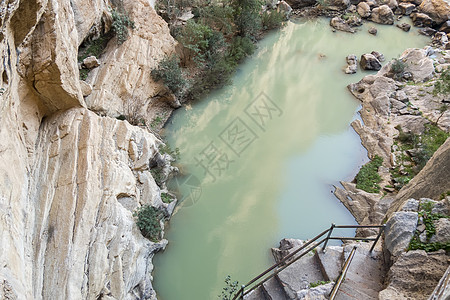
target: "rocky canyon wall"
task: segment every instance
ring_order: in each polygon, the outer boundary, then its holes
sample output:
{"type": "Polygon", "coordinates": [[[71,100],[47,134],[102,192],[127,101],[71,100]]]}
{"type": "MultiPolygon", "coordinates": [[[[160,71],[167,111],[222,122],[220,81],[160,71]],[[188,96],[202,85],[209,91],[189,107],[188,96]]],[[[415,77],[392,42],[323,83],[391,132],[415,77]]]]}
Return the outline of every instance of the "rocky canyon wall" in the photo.
{"type": "Polygon", "coordinates": [[[150,79],[149,70],[162,58],[174,50],[175,44],[164,21],[157,16],[148,0],[124,1],[123,6],[135,22],[136,28],[124,44],[118,45],[113,37],[101,59],[101,65],[93,71],[88,80],[94,91],[88,98],[83,97],[77,60],[78,48],[84,40],[107,29],[111,19],[109,7],[117,5],[106,0],[85,1],[37,0],[8,0],[0,3],[0,50],[2,55],[0,87],[0,250],[0,299],[131,299],[156,297],[151,285],[152,254],[165,245],[165,241],[155,243],[143,238],[133,219],[132,211],[141,205],[147,204],[167,208],[160,198],[160,191],[149,171],[149,160],[157,154],[160,141],[147,130],[113,118],[100,116],[88,109],[95,103],[101,103],[104,111],[123,113],[121,103],[138,95],[144,106],[161,101],[151,98],[164,88],[150,79]]]}

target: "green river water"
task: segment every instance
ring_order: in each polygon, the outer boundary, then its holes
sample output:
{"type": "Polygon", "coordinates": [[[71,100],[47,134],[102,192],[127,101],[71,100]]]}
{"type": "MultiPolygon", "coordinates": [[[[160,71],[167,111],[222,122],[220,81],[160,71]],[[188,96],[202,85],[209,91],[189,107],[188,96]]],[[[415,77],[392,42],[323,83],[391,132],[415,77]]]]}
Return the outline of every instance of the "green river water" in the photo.
{"type": "Polygon", "coordinates": [[[233,83],[189,107],[177,110],[165,129],[170,146],[180,148],[182,171],[187,175],[171,183],[171,187],[179,189],[181,202],[166,229],[166,237],[169,241],[166,251],[155,256],[154,285],[160,300],[197,300],[218,299],[226,274],[243,284],[273,263],[269,248],[278,245],[279,240],[285,237],[304,239],[311,238],[334,223],[339,224],[354,224],[355,220],[331,192],[340,180],[352,180],[361,164],[367,161],[366,152],[360,143],[359,138],[349,125],[357,116],[358,102],[346,89],[347,84],[356,82],[369,73],[360,71],[355,75],[347,75],[342,72],[347,54],[359,55],[375,50],[384,54],[387,60],[398,57],[405,48],[424,46],[429,39],[418,35],[416,30],[406,33],[393,26],[374,25],[378,30],[378,36],[369,35],[365,24],[356,35],[340,32],[332,32],[327,18],[296,23],[291,22],[280,31],[269,35],[259,43],[257,52],[243,64],[233,78],[233,83]]]}

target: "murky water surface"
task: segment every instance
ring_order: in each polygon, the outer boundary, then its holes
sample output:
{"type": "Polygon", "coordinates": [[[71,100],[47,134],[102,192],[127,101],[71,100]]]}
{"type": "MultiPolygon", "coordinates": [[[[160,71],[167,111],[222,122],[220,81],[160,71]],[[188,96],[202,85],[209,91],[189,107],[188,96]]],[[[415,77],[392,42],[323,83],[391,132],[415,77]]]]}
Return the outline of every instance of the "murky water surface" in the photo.
{"type": "Polygon", "coordinates": [[[408,47],[423,47],[428,40],[413,30],[407,34],[396,27],[376,25],[379,34],[375,37],[367,33],[368,25],[355,35],[331,31],[326,18],[298,23],[290,23],[279,32],[273,33],[260,42],[257,52],[242,65],[233,79],[233,84],[214,93],[190,108],[178,110],[167,127],[167,134],[170,145],[181,149],[181,163],[187,176],[171,183],[173,187],[178,187],[182,195],[182,201],[167,230],[168,247],[164,253],[158,254],[155,260],[155,287],[161,300],[189,300],[218,299],[226,274],[244,283],[273,263],[269,248],[276,246],[281,238],[288,237],[304,239],[313,237],[334,222],[338,224],[355,224],[354,220],[331,192],[340,180],[351,180],[361,164],[366,161],[366,152],[361,146],[359,138],[349,126],[356,115],[359,104],[346,89],[347,84],[357,81],[369,73],[360,71],[355,75],[345,75],[342,70],[347,54],[359,55],[375,50],[384,54],[387,60],[397,57],[408,47]]]}

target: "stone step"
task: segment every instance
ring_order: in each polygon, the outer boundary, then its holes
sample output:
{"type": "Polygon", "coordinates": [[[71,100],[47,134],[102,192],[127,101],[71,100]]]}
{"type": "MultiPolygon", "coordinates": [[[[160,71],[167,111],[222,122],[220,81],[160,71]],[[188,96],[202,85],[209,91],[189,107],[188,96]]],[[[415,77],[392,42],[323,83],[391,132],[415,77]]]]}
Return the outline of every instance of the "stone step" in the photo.
{"type": "Polygon", "coordinates": [[[265,294],[267,300],[289,300],[283,288],[276,277],[274,277],[262,284],[264,294],[265,294]]]}
{"type": "Polygon", "coordinates": [[[264,293],[262,286],[260,286],[254,290],[244,297],[245,300],[267,300],[264,293]]]}
{"type": "Polygon", "coordinates": [[[291,299],[296,299],[296,292],[309,287],[312,282],[324,281],[325,279],[321,271],[315,254],[311,252],[307,254],[286,268],[277,275],[280,282],[287,296],[291,299]]]}
{"type": "Polygon", "coordinates": [[[324,252],[322,249],[317,249],[316,254],[317,259],[319,266],[326,281],[335,281],[338,277],[342,269],[344,256],[343,253],[343,247],[337,246],[328,246],[324,252]]]}
{"type": "Polygon", "coordinates": [[[374,299],[378,299],[378,294],[383,288],[383,283],[386,272],[384,268],[382,252],[377,251],[369,252],[371,243],[358,243],[356,244],[346,245],[344,248],[344,258],[347,259],[354,245],[358,246],[352,261],[349,267],[344,281],[340,288],[336,298],[340,300],[361,299],[365,299],[369,300],[374,299]]]}

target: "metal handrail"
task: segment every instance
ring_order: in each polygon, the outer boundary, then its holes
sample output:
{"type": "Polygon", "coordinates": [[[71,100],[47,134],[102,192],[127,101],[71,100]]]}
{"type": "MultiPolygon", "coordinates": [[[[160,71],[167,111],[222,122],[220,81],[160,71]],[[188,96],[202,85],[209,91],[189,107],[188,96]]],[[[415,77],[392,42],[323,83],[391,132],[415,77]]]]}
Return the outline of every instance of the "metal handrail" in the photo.
{"type": "Polygon", "coordinates": [[[436,287],[433,292],[428,299],[429,300],[443,300],[445,291],[450,285],[450,266],[449,266],[436,287]]]}
{"type": "Polygon", "coordinates": [[[259,286],[275,276],[280,272],[317,247],[325,241],[323,249],[324,251],[329,240],[354,240],[375,241],[370,250],[371,253],[384,230],[385,225],[338,225],[332,224],[331,227],[321,233],[306,243],[302,246],[286,256],[281,260],[264,271],[255,277],[246,284],[241,287],[236,293],[232,300],[240,299],[243,299],[243,297],[259,286]],[[334,228],[341,229],[373,228],[381,228],[376,238],[364,238],[342,237],[332,237],[331,235],[334,228]],[[327,233],[328,235],[299,255],[290,261],[288,261],[301,251],[304,250],[327,233]],[[265,276],[275,269],[275,271],[265,278],[265,276]]]}
{"type": "Polygon", "coordinates": [[[346,261],[342,270],[330,294],[330,296],[329,300],[334,300],[341,285],[345,277],[352,260],[356,251],[357,247],[358,246],[354,246],[349,256],[346,261]]]}

